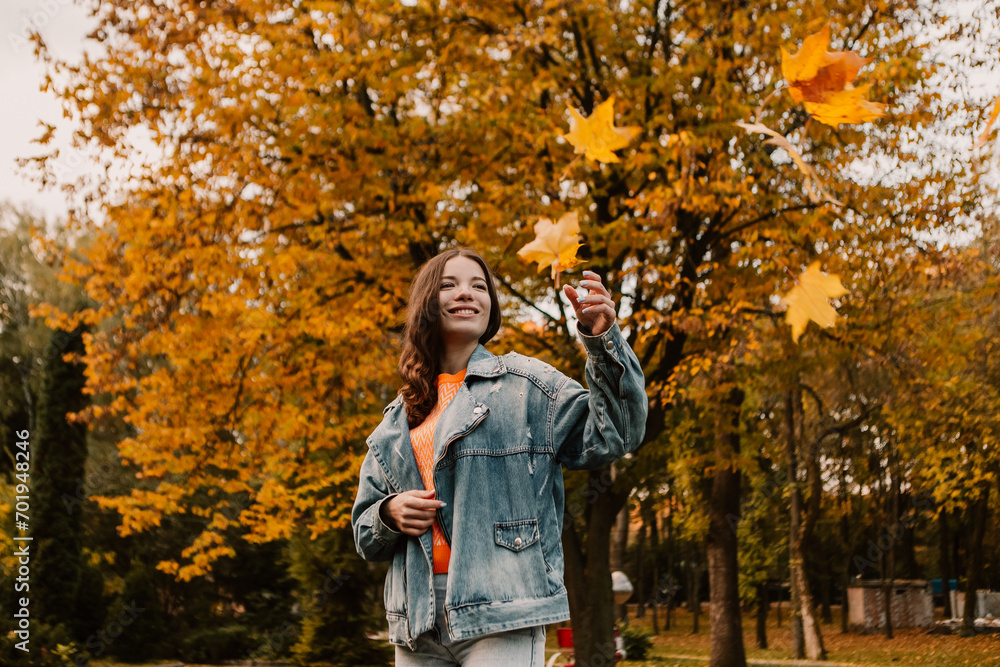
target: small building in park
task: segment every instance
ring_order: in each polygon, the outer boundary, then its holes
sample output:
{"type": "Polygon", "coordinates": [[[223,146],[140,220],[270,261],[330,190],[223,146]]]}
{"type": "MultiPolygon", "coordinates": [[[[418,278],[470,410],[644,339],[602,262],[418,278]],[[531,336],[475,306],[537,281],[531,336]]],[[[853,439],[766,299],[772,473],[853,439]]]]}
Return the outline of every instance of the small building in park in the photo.
{"type": "MultiPolygon", "coordinates": [[[[926,580],[894,580],[889,593],[892,624],[893,628],[928,627],[933,626],[933,601],[931,583],[926,580]]],[[[885,627],[886,604],[884,598],[883,581],[860,580],[848,585],[847,595],[849,608],[849,624],[853,629],[868,632],[877,631],[885,627]]]]}
{"type": "MultiPolygon", "coordinates": [[[[977,590],[976,618],[986,618],[993,619],[1000,618],[1000,592],[988,590],[977,590]]],[[[950,592],[952,609],[952,614],[954,618],[964,618],[964,610],[966,593],[961,591],[952,590],[950,592]]]]}

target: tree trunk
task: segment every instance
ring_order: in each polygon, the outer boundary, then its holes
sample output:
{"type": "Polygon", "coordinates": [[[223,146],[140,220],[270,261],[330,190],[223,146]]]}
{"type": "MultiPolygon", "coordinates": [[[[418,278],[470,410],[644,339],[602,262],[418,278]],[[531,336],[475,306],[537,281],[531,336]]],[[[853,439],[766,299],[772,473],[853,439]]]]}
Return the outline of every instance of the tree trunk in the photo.
{"type": "Polygon", "coordinates": [[[666,616],[664,629],[668,632],[671,628],[673,619],[673,611],[675,604],[675,588],[679,588],[676,582],[674,574],[674,556],[675,540],[674,531],[672,523],[673,509],[673,499],[672,494],[668,498],[668,507],[669,511],[665,518],[665,526],[667,533],[667,578],[670,588],[668,592],[666,616]]]}
{"type": "Polygon", "coordinates": [[[715,470],[710,499],[707,548],[710,595],[710,667],[746,667],[738,584],[737,536],[727,518],[740,513],[740,474],[735,464],[740,451],[739,417],[744,395],[740,389],[733,389],[725,402],[720,405],[715,430],[715,470]]]}
{"type": "Polygon", "coordinates": [[[700,630],[700,617],[699,574],[700,566],[696,563],[692,561],[689,565],[688,607],[693,616],[693,621],[692,634],[698,634],[700,630]]]}
{"type": "Polygon", "coordinates": [[[883,550],[882,558],[883,562],[883,600],[885,607],[885,635],[888,640],[894,638],[892,613],[893,603],[893,589],[895,573],[895,562],[896,540],[895,528],[899,523],[900,476],[896,462],[894,451],[890,443],[888,464],[890,469],[891,479],[888,520],[886,524],[890,527],[879,533],[879,541],[884,533],[890,540],[890,546],[883,550]]]}
{"type": "MultiPolygon", "coordinates": [[[[656,523],[656,513],[653,507],[653,496],[651,495],[639,504],[639,512],[642,516],[643,536],[649,533],[649,549],[653,566],[653,591],[649,598],[649,604],[653,613],[652,626],[653,634],[659,634],[660,630],[656,616],[657,604],[660,591],[660,567],[659,563],[660,549],[660,538],[656,523]]],[[[644,597],[640,592],[639,599],[639,611],[636,615],[645,615],[644,597]]],[[[639,592],[644,589],[640,585],[639,592]]],[[[642,582],[641,575],[638,581],[642,582]]]]}
{"type": "Polygon", "coordinates": [[[758,649],[768,649],[766,627],[766,623],[769,607],[769,599],[768,584],[766,582],[758,584],[757,589],[756,622],[756,640],[758,649]]]}
{"type": "MultiPolygon", "coordinates": [[[[798,611],[801,613],[802,632],[806,657],[811,660],[826,660],[826,652],[822,640],[821,632],[809,589],[805,576],[805,568],[799,565],[793,574],[793,581],[796,588],[799,605],[798,611]]],[[[801,559],[801,551],[798,551],[798,558],[801,559]]]]}
{"type": "Polygon", "coordinates": [[[613,599],[610,568],[611,532],[615,517],[627,499],[627,495],[612,490],[613,471],[606,469],[590,471],[588,481],[590,488],[598,492],[595,500],[588,505],[586,553],[568,512],[565,517],[562,539],[565,556],[565,576],[573,630],[576,664],[580,667],[599,667],[613,664],[615,651],[613,599]]]}
{"type": "Polygon", "coordinates": [[[588,596],[586,572],[586,559],[576,530],[570,520],[570,514],[565,515],[562,537],[564,556],[564,582],[566,586],[574,638],[574,644],[586,644],[592,623],[591,614],[592,605],[589,603],[588,596]]]}
{"type": "Polygon", "coordinates": [[[904,532],[902,548],[905,559],[905,577],[911,580],[922,579],[922,573],[916,559],[915,540],[915,535],[916,517],[914,517],[914,523],[904,532]]]}
{"type": "MultiPolygon", "coordinates": [[[[798,537],[798,551],[800,558],[800,581],[799,600],[801,608],[806,656],[812,660],[824,660],[826,656],[820,623],[816,616],[816,611],[811,591],[805,557],[806,553],[815,554],[814,541],[814,530],[821,512],[821,501],[823,492],[819,448],[820,442],[816,441],[804,449],[805,458],[804,462],[809,490],[808,502],[802,503],[803,510],[802,519],[798,537]]],[[[796,412],[802,416],[801,394],[796,390],[796,412]]],[[[795,441],[802,443],[801,422],[799,436],[795,441]]]]}
{"type": "Polygon", "coordinates": [[[989,482],[981,483],[978,497],[970,509],[972,513],[972,531],[970,537],[966,591],[963,618],[962,636],[969,636],[974,634],[977,602],[977,593],[982,579],[983,543],[989,512],[989,499],[991,488],[989,482]]]}
{"type": "Polygon", "coordinates": [[[885,608],[885,637],[892,640],[894,636],[893,630],[892,611],[894,572],[894,557],[893,550],[891,547],[883,556],[884,561],[882,589],[883,597],[883,601],[885,608]]]}
{"type": "Polygon", "coordinates": [[[939,535],[939,568],[942,578],[943,607],[945,619],[956,616],[955,610],[952,609],[950,595],[950,583],[953,573],[949,551],[950,535],[948,516],[948,511],[943,507],[938,515],[939,535]]]}
{"type": "Polygon", "coordinates": [[[658,515],[653,506],[653,498],[649,497],[647,504],[641,506],[644,515],[644,520],[649,526],[650,547],[653,567],[652,580],[654,589],[650,598],[652,616],[651,623],[651,629],[654,636],[659,634],[658,612],[660,591],[659,542],[658,515]]]}
{"type": "Polygon", "coordinates": [[[828,624],[832,624],[833,620],[831,604],[832,588],[832,582],[831,578],[828,574],[824,574],[820,581],[821,611],[822,622],[828,624]]]}
{"type": "Polygon", "coordinates": [[[610,571],[624,571],[625,567],[625,557],[627,546],[629,527],[629,514],[627,504],[616,514],[613,530],[609,563],[610,571]]]}
{"type": "Polygon", "coordinates": [[[849,571],[850,561],[845,557],[846,564],[841,576],[842,578],[842,598],[841,621],[841,632],[846,634],[849,630],[849,615],[850,607],[849,602],[848,589],[850,582],[850,578],[849,571]]]}
{"type": "Polygon", "coordinates": [[[845,549],[843,568],[841,574],[842,596],[841,619],[841,633],[847,633],[849,629],[849,606],[848,589],[850,582],[850,569],[852,561],[851,554],[854,545],[851,539],[850,523],[848,515],[849,509],[848,505],[849,499],[847,491],[846,472],[844,462],[842,459],[839,474],[838,504],[840,509],[840,528],[841,542],[845,549]]]}
{"type": "Polygon", "coordinates": [[[823,638],[813,606],[812,597],[809,592],[809,583],[806,579],[805,562],[802,546],[802,527],[800,523],[802,508],[802,498],[798,482],[798,457],[796,445],[799,439],[796,427],[796,415],[801,411],[801,399],[797,390],[785,394],[785,454],[788,460],[788,482],[790,489],[791,508],[789,526],[789,574],[792,590],[792,646],[795,657],[813,660],[826,660],[826,650],[823,646],[823,638]]]}
{"type": "Polygon", "coordinates": [[[789,535],[789,552],[790,608],[793,646],[792,651],[794,659],[805,658],[799,590],[800,571],[802,566],[800,531],[801,496],[798,487],[796,413],[797,392],[785,392],[785,449],[788,471],[790,516],[789,535]]]}
{"type": "Polygon", "coordinates": [[[958,523],[951,532],[951,544],[950,546],[952,554],[951,562],[956,574],[966,570],[967,566],[963,557],[967,555],[962,553],[962,545],[966,543],[966,523],[963,516],[958,514],[958,523]]]}
{"type": "MultiPolygon", "coordinates": [[[[645,618],[645,610],[644,587],[643,583],[644,577],[643,561],[644,555],[644,544],[646,539],[647,527],[643,519],[637,538],[635,554],[635,573],[636,579],[634,588],[637,601],[637,609],[636,618],[645,618]]],[[[627,613],[624,618],[627,620],[627,613]]]]}
{"type": "MultiPolygon", "coordinates": [[[[614,525],[611,539],[610,566],[609,572],[625,571],[625,562],[629,530],[629,513],[627,502],[617,514],[614,525]]],[[[617,616],[620,621],[627,623],[628,615],[627,602],[620,605],[617,616]]]]}

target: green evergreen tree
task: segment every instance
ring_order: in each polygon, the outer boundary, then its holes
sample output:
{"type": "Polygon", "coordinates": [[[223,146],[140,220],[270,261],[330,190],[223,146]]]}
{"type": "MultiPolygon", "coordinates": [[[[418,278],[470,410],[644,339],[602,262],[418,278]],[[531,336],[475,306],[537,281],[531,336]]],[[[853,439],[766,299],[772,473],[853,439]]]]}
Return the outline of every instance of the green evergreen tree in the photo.
{"type": "Polygon", "coordinates": [[[55,625],[63,622],[76,636],[85,631],[75,613],[82,566],[81,510],[79,503],[65,503],[64,496],[75,496],[78,485],[82,483],[87,452],[86,425],[67,422],[66,414],[84,409],[88,400],[82,391],[85,381],[82,365],[63,361],[63,354],[83,352],[83,329],[79,328],[70,334],[60,331],[53,334],[43,356],[44,368],[37,410],[32,473],[32,518],[31,531],[34,538],[33,580],[41,584],[33,588],[37,619],[55,625]]]}
{"type": "Polygon", "coordinates": [[[106,658],[108,654],[130,662],[138,662],[162,656],[167,649],[166,644],[170,639],[168,617],[164,609],[158,589],[157,579],[166,577],[145,563],[133,560],[132,568],[125,577],[123,590],[109,608],[106,622],[102,628],[88,637],[85,647],[94,658],[106,658]]]}
{"type": "Polygon", "coordinates": [[[352,529],[348,526],[327,533],[315,541],[302,538],[292,541],[292,573],[299,582],[299,609],[302,616],[299,640],[292,650],[299,665],[309,665],[320,663],[358,667],[391,664],[392,650],[387,642],[367,639],[366,632],[384,629],[384,618],[381,614],[381,601],[372,598],[385,574],[385,566],[368,563],[359,559],[354,551],[352,529]]]}

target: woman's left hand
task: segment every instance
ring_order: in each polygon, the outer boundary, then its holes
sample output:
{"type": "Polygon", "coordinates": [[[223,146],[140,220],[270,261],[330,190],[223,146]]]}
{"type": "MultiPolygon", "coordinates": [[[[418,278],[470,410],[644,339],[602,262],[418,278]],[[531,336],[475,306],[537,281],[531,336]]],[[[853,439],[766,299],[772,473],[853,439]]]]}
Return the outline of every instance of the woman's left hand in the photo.
{"type": "Polygon", "coordinates": [[[584,279],[578,284],[590,292],[585,296],[581,295],[569,283],[564,286],[564,292],[574,309],[579,322],[591,331],[592,335],[597,336],[601,335],[611,328],[617,319],[616,305],[608,290],[602,283],[600,277],[596,273],[589,271],[583,271],[584,279]]]}

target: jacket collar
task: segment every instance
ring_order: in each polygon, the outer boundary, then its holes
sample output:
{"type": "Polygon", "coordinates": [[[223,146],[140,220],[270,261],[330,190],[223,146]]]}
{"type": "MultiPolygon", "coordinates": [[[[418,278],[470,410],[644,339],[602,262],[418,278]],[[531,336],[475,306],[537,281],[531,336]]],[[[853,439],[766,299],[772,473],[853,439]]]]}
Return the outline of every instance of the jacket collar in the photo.
{"type": "Polygon", "coordinates": [[[472,354],[469,360],[466,373],[466,377],[472,376],[485,377],[496,377],[507,372],[502,358],[492,354],[480,343],[472,354]]]}
{"type": "MultiPolygon", "coordinates": [[[[466,378],[472,376],[488,378],[497,377],[506,373],[506,368],[502,357],[494,355],[488,351],[483,345],[479,344],[471,356],[466,371],[466,378]]],[[[403,409],[403,401],[402,396],[397,394],[394,400],[383,408],[383,415],[393,409],[403,409]]]]}

